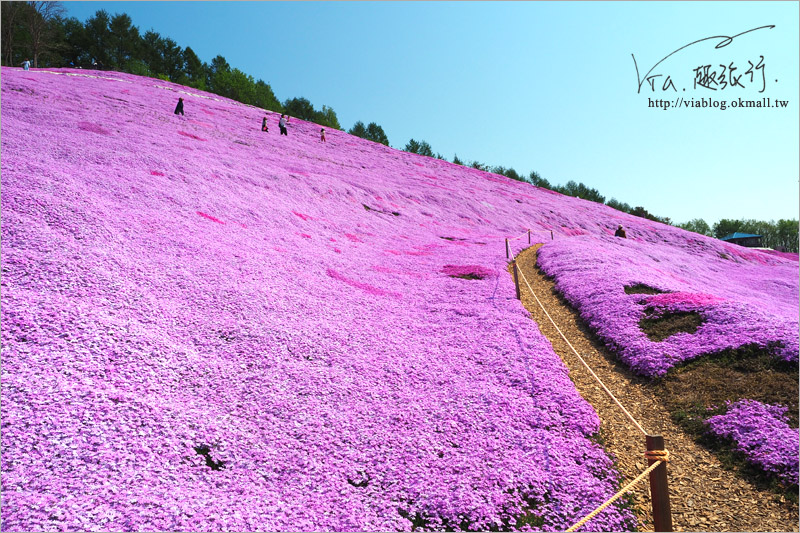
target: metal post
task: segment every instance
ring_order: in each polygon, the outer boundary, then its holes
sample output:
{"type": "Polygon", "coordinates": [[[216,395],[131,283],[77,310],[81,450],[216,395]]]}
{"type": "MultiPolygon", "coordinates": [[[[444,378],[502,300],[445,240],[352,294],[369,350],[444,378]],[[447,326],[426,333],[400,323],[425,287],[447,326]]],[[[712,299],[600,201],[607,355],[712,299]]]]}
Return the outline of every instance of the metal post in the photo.
{"type": "Polygon", "coordinates": [[[506,254],[508,260],[510,258],[510,254],[509,241],[507,237],[505,240],[506,250],[506,254]]]}
{"type": "Polygon", "coordinates": [[[554,237],[553,232],[554,231],[550,230],[551,236],[551,240],[554,240],[554,237]]]}
{"type": "MultiPolygon", "coordinates": [[[[654,469],[649,475],[653,513],[654,529],[657,532],[673,532],[668,486],[666,462],[662,462],[659,466],[654,469]]],[[[646,435],[646,448],[648,451],[659,450],[664,450],[664,440],[662,436],[658,435],[646,435]]],[[[656,460],[648,459],[648,465],[652,465],[656,460]]]]}
{"type": "Polygon", "coordinates": [[[512,260],[513,270],[514,280],[516,292],[516,297],[517,299],[521,299],[519,283],[518,276],[518,271],[517,264],[515,260],[512,260]]]}
{"type": "Polygon", "coordinates": [[[528,229],[528,241],[530,245],[531,243],[531,231],[532,230],[528,229]]]}

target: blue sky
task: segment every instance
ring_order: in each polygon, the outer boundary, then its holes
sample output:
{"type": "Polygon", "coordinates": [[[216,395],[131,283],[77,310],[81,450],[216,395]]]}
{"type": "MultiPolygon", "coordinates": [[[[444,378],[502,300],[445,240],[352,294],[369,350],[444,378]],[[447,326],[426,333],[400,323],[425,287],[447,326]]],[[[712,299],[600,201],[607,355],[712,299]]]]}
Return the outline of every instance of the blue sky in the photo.
{"type": "Polygon", "coordinates": [[[66,2],[67,14],[84,21],[98,10],[129,14],[142,33],[150,28],[193,50],[207,63],[219,53],[234,67],[270,84],[280,100],[305,96],[317,107],[332,106],[345,130],[359,120],[381,124],[394,148],[403,148],[409,139],[424,140],[445,157],[512,167],[525,176],[533,169],[553,184],[580,181],[603,194],[679,222],[703,217],[710,225],[722,218],[798,218],[799,141],[798,2],[66,2]],[[705,64],[718,73],[732,64],[741,86],[711,89],[695,85],[695,69],[705,64]],[[732,36],[767,25],[775,25],[735,37],[727,46],[716,48],[722,38],[699,42],[669,57],[653,71],[655,90],[639,85],[633,54],[642,76],[673,50],[711,36],[732,36]],[[727,108],[649,108],[649,101],[682,99],[686,102],[724,101],[727,108]],[[787,108],[732,108],[739,99],[762,102],[788,101],[787,108]],[[662,90],[667,76],[674,86],[662,90]]]}

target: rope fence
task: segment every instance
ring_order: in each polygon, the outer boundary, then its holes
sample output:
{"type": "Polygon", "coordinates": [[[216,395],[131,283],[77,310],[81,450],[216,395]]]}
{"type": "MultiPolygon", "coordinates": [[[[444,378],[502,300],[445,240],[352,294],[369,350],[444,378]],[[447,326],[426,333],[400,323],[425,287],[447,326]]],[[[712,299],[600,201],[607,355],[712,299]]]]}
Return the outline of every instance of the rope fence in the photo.
{"type": "MultiPolygon", "coordinates": [[[[666,450],[661,450],[664,454],[661,459],[652,464],[638,476],[605,502],[578,522],[565,531],[570,532],[574,532],[575,531],[602,511],[630,490],[641,481],[661,464],[668,461],[669,452],[666,450]]],[[[644,455],[647,456],[647,451],[644,455]]]]}
{"type": "MultiPolygon", "coordinates": [[[[636,428],[644,434],[646,439],[646,449],[645,456],[650,464],[647,469],[601,505],[567,530],[569,532],[575,531],[605,509],[649,475],[653,513],[655,531],[673,531],[669,498],[666,467],[669,457],[669,453],[664,447],[663,437],[656,435],[650,435],[622,404],[578,352],[553,319],[531,286],[523,272],[518,268],[515,257],[511,259],[517,299],[521,299],[519,278],[521,277],[528,290],[560,336],[585,368],[636,428]]],[[[527,230],[523,235],[506,240],[506,255],[510,259],[510,252],[509,241],[521,238],[528,235],[530,244],[530,236],[531,230],[527,230]]]]}
{"type": "Polygon", "coordinates": [[[516,237],[507,238],[505,239],[506,251],[506,258],[510,259],[511,255],[510,248],[510,241],[522,238],[526,236],[528,237],[528,244],[531,244],[531,233],[549,233],[551,237],[551,240],[554,240],[554,234],[552,230],[533,230],[529,228],[526,232],[516,237]]]}

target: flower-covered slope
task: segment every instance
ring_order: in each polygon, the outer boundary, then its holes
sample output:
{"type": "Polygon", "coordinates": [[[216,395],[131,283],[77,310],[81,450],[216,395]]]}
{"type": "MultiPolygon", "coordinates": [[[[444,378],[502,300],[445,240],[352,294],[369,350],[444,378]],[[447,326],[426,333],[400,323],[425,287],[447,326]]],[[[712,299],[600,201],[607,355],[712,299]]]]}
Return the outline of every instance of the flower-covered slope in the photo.
{"type": "MultiPolygon", "coordinates": [[[[438,160],[409,154],[332,130],[321,144],[318,125],[292,119],[287,137],[276,134],[277,115],[269,113],[271,133],[259,131],[264,111],[167,82],[116,73],[61,70],[49,72],[2,68],[2,530],[407,530],[412,528],[564,529],[614,492],[616,475],[607,455],[589,439],[600,422],[592,409],[578,396],[561,361],[521,307],[505,269],[504,238],[532,228],[536,237],[556,240],[541,250],[581,241],[601,255],[614,247],[652,247],[659,261],[668,261],[669,251],[697,247],[712,258],[719,251],[743,267],[796,273],[793,280],[778,275],[770,293],[797,292],[796,261],[733,248],[597,205],[438,160]],[[609,236],[620,220],[633,238],[621,244],[609,236]],[[186,117],[172,115],[178,96],[184,97],[186,117]]],[[[589,529],[616,530],[635,527],[630,512],[614,505],[587,524],[589,529]]]]}
{"type": "Polygon", "coordinates": [[[660,376],[676,365],[702,355],[753,345],[769,350],[779,359],[796,363],[798,358],[798,266],[796,262],[736,246],[679,236],[677,230],[662,228],[659,238],[621,239],[610,237],[579,237],[557,241],[540,250],[539,262],[544,271],[556,279],[558,288],[602,338],[617,351],[623,361],[639,373],[650,376],[660,376]],[[640,327],[640,320],[695,313],[701,321],[695,332],[678,332],[663,339],[651,339],[640,327]]]}

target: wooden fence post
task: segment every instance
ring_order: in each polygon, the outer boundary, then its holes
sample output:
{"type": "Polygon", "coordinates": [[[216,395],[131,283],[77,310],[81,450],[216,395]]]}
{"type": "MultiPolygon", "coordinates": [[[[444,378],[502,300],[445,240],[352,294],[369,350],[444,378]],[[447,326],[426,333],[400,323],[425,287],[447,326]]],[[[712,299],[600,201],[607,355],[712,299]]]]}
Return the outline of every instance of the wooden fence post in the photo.
{"type": "Polygon", "coordinates": [[[507,237],[505,240],[506,250],[506,254],[508,260],[510,257],[509,241],[507,237]]]}
{"type": "MultiPolygon", "coordinates": [[[[668,486],[666,462],[662,462],[659,466],[654,469],[649,475],[649,479],[653,512],[654,528],[655,532],[673,532],[668,486]]],[[[646,435],[646,449],[649,451],[660,450],[664,450],[664,440],[662,436],[658,435],[646,435]]],[[[652,465],[656,460],[648,459],[648,465],[652,465]]]]}
{"type": "Polygon", "coordinates": [[[554,240],[554,237],[553,232],[554,231],[550,230],[551,236],[551,240],[554,240]]]}
{"type": "Polygon", "coordinates": [[[517,299],[521,299],[519,283],[518,276],[518,269],[517,264],[515,260],[512,260],[514,280],[516,292],[516,297],[517,299]]]}
{"type": "Polygon", "coordinates": [[[528,229],[528,243],[531,244],[531,231],[532,230],[528,229]]]}

